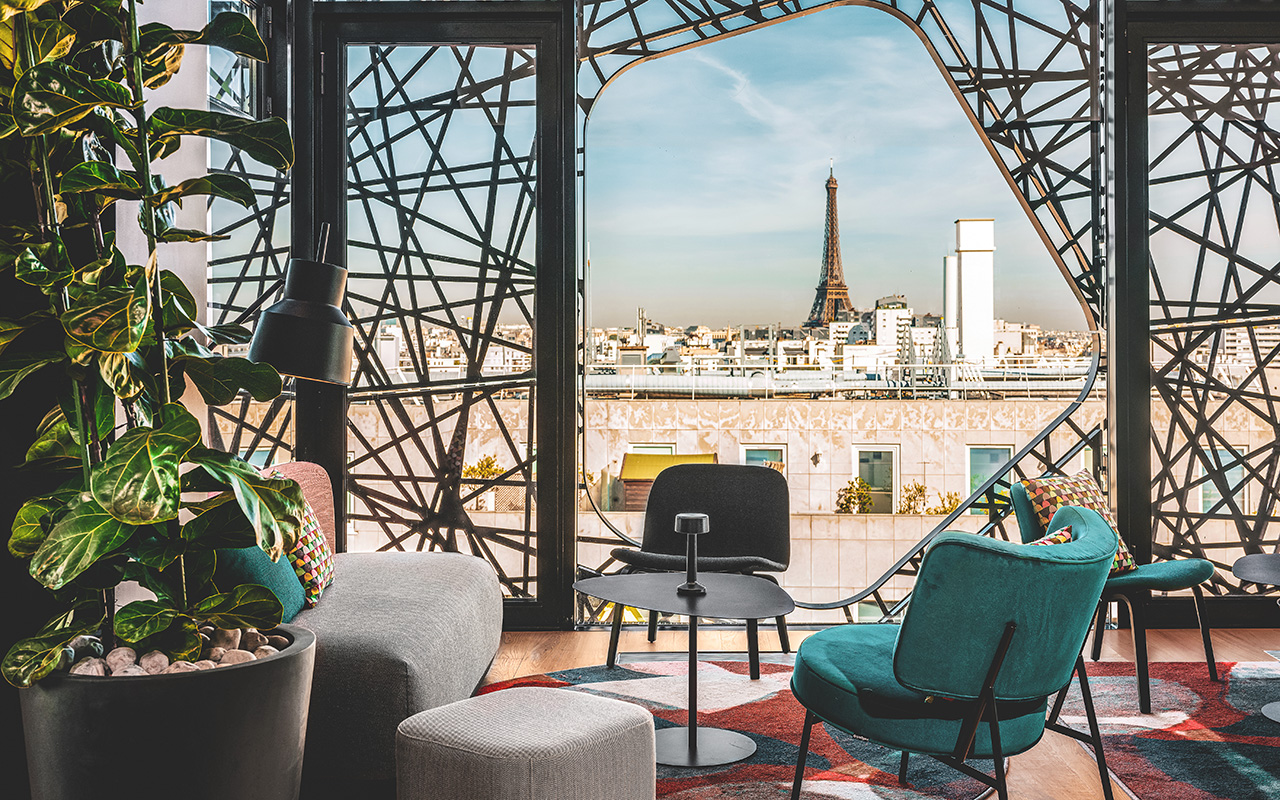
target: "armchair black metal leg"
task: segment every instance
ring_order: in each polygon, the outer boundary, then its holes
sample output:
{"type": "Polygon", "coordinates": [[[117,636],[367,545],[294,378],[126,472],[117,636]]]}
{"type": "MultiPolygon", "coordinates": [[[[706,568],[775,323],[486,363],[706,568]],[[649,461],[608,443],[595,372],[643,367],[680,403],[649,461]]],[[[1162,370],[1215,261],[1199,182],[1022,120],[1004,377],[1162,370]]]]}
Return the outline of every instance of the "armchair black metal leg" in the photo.
{"type": "Polygon", "coordinates": [[[1221,680],[1217,671],[1210,633],[1210,629],[1207,623],[1201,586],[1197,585],[1192,588],[1195,608],[1204,646],[1206,662],[1211,680],[1217,682],[1221,680]]]}
{"type": "Polygon", "coordinates": [[[1106,612],[1109,604],[1105,601],[1101,601],[1098,606],[1094,628],[1091,651],[1091,660],[1098,661],[1101,655],[1102,639],[1106,624],[1106,612]]]}
{"type": "Polygon", "coordinates": [[[776,618],[778,635],[782,652],[788,655],[791,651],[788,632],[784,615],[776,618]]]}
{"type": "Polygon", "coordinates": [[[1000,736],[999,721],[993,697],[990,708],[991,718],[989,723],[996,787],[999,800],[1008,800],[1008,791],[1005,765],[1000,736]]]}
{"type": "Polygon", "coordinates": [[[799,800],[804,770],[807,759],[811,730],[814,723],[818,718],[806,709],[805,721],[797,758],[797,763],[790,800],[799,800]]]}
{"type": "Polygon", "coordinates": [[[907,782],[906,778],[908,769],[909,755],[908,751],[903,750],[901,754],[900,767],[898,777],[900,784],[906,786],[907,782]]]}
{"type": "Polygon", "coordinates": [[[1129,610],[1134,647],[1135,666],[1137,675],[1140,713],[1151,714],[1150,684],[1145,623],[1145,610],[1141,597],[1135,598],[1124,596],[1124,601],[1129,610]]]}
{"type": "Polygon", "coordinates": [[[750,680],[758,680],[760,676],[760,666],[758,632],[758,620],[752,619],[746,620],[748,647],[750,680]]]}
{"type": "Polygon", "coordinates": [[[607,661],[607,667],[615,667],[622,619],[624,609],[623,605],[615,603],[614,607],[611,630],[607,661]]]}
{"type": "Polygon", "coordinates": [[[1076,667],[1076,673],[1079,683],[1089,725],[1091,741],[1103,789],[1105,800],[1114,800],[1110,778],[1107,766],[1099,728],[1083,657],[1078,657],[1076,667]]]}
{"type": "Polygon", "coordinates": [[[657,633],[659,612],[651,610],[649,614],[648,623],[648,641],[651,643],[655,642],[657,633]]]}

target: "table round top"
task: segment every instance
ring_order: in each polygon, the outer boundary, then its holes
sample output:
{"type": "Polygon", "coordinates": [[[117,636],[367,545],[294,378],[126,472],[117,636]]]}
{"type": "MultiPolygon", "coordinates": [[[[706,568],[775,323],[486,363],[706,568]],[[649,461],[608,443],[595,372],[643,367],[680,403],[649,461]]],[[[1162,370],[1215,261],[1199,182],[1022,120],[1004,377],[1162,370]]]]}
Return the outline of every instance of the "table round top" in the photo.
{"type": "Polygon", "coordinates": [[[588,595],[628,606],[670,614],[723,619],[761,619],[782,616],[794,610],[794,601],[785,591],[771,581],[756,576],[728,573],[699,573],[697,581],[707,589],[705,595],[678,595],[675,589],[686,582],[686,575],[682,573],[640,573],[613,575],[586,579],[575,582],[573,588],[588,595]]]}
{"type": "Polygon", "coordinates": [[[1246,555],[1234,562],[1232,569],[1234,576],[1242,580],[1258,584],[1280,586],[1280,554],[1274,553],[1267,554],[1256,554],[1246,555]]]}

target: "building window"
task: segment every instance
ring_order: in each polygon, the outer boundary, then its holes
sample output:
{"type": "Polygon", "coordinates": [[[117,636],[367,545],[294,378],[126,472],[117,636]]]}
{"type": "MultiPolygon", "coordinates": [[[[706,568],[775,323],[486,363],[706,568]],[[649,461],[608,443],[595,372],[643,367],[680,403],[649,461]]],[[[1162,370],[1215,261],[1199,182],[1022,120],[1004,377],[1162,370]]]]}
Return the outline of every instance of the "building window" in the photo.
{"type": "Polygon", "coordinates": [[[868,485],[871,497],[870,513],[885,514],[893,514],[896,503],[896,489],[895,470],[896,452],[891,449],[858,449],[858,477],[868,485]]]}
{"type": "MultiPolygon", "coordinates": [[[[1209,466],[1215,473],[1219,472],[1218,465],[1222,467],[1220,473],[1230,493],[1226,503],[1222,503],[1223,499],[1218,481],[1211,479],[1204,482],[1199,486],[1200,511],[1207,514],[1229,516],[1234,514],[1233,505],[1239,508],[1241,513],[1247,513],[1243,462],[1238,451],[1230,449],[1214,449],[1214,462],[1209,466]]],[[[1207,472],[1202,465],[1199,471],[1202,477],[1207,472]]]]}
{"type": "MultiPolygon", "coordinates": [[[[996,475],[1012,459],[1012,446],[970,446],[969,451],[968,465],[969,477],[968,487],[970,496],[980,488],[987,480],[996,475]]],[[[988,513],[987,508],[971,508],[970,513],[975,515],[988,513]]],[[[1001,492],[998,496],[1007,499],[1007,494],[1001,492]]]]}
{"type": "Polygon", "coordinates": [[[644,454],[675,455],[675,445],[672,443],[629,443],[627,452],[631,453],[644,454]]]}
{"type": "Polygon", "coordinates": [[[743,445],[741,451],[741,459],[743,464],[753,466],[764,466],[772,468],[786,474],[786,445],[743,445]]]}

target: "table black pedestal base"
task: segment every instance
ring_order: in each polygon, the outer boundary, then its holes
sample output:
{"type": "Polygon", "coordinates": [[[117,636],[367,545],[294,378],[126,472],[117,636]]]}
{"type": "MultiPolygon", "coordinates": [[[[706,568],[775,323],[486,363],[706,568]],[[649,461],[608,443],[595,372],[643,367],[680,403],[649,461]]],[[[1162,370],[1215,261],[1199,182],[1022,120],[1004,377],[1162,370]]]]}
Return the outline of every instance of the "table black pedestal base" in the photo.
{"type": "Polygon", "coordinates": [[[749,757],[757,750],[756,743],[750,738],[738,732],[722,729],[697,727],[697,749],[691,750],[689,746],[688,727],[660,729],[655,732],[656,760],[658,764],[687,767],[707,767],[732,763],[749,757]]]}

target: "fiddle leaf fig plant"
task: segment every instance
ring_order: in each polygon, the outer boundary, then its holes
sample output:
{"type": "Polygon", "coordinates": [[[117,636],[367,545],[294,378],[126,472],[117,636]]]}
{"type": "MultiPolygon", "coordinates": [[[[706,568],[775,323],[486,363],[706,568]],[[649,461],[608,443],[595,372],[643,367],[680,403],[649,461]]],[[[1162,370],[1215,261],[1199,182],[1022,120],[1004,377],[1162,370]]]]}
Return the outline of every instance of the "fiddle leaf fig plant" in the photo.
{"type": "Polygon", "coordinates": [[[205,447],[199,420],[180,400],[190,383],[207,404],[227,403],[243,390],[260,401],[280,394],[281,378],[271,366],[215,353],[211,346],[248,342],[249,332],[239,325],[201,325],[194,295],[175,272],[165,268],[165,242],[204,242],[218,237],[174,225],[175,208],[185,201],[254,203],[254,190],[240,177],[216,173],[171,183],[156,169],[191,136],[221,140],[267,166],[287,170],[293,162],[292,140],[283,119],[251,120],[198,109],[152,108],[147,93],[172,79],[188,45],[217,47],[250,59],[265,60],[268,52],[253,23],[241,14],[221,13],[198,32],[137,22],[137,0],[0,0],[0,184],[30,202],[6,203],[0,222],[0,287],[27,302],[8,302],[0,319],[0,404],[31,383],[59,387],[43,399],[49,408],[20,467],[49,489],[26,499],[11,524],[7,550],[12,558],[29,559],[29,575],[53,593],[62,608],[45,626],[9,649],[0,666],[7,681],[24,687],[56,670],[70,641],[87,632],[188,659],[201,649],[197,626],[270,628],[281,621],[281,603],[271,591],[258,585],[220,585],[214,579],[218,549],[258,546],[278,560],[296,543],[303,499],[295,481],[265,477],[241,458],[205,447]],[[155,596],[115,609],[113,590],[121,581],[137,581],[155,596]],[[131,258],[117,246],[115,232],[137,225],[148,247],[131,258]],[[123,213],[120,200],[136,202],[138,213],[123,213]]]}

